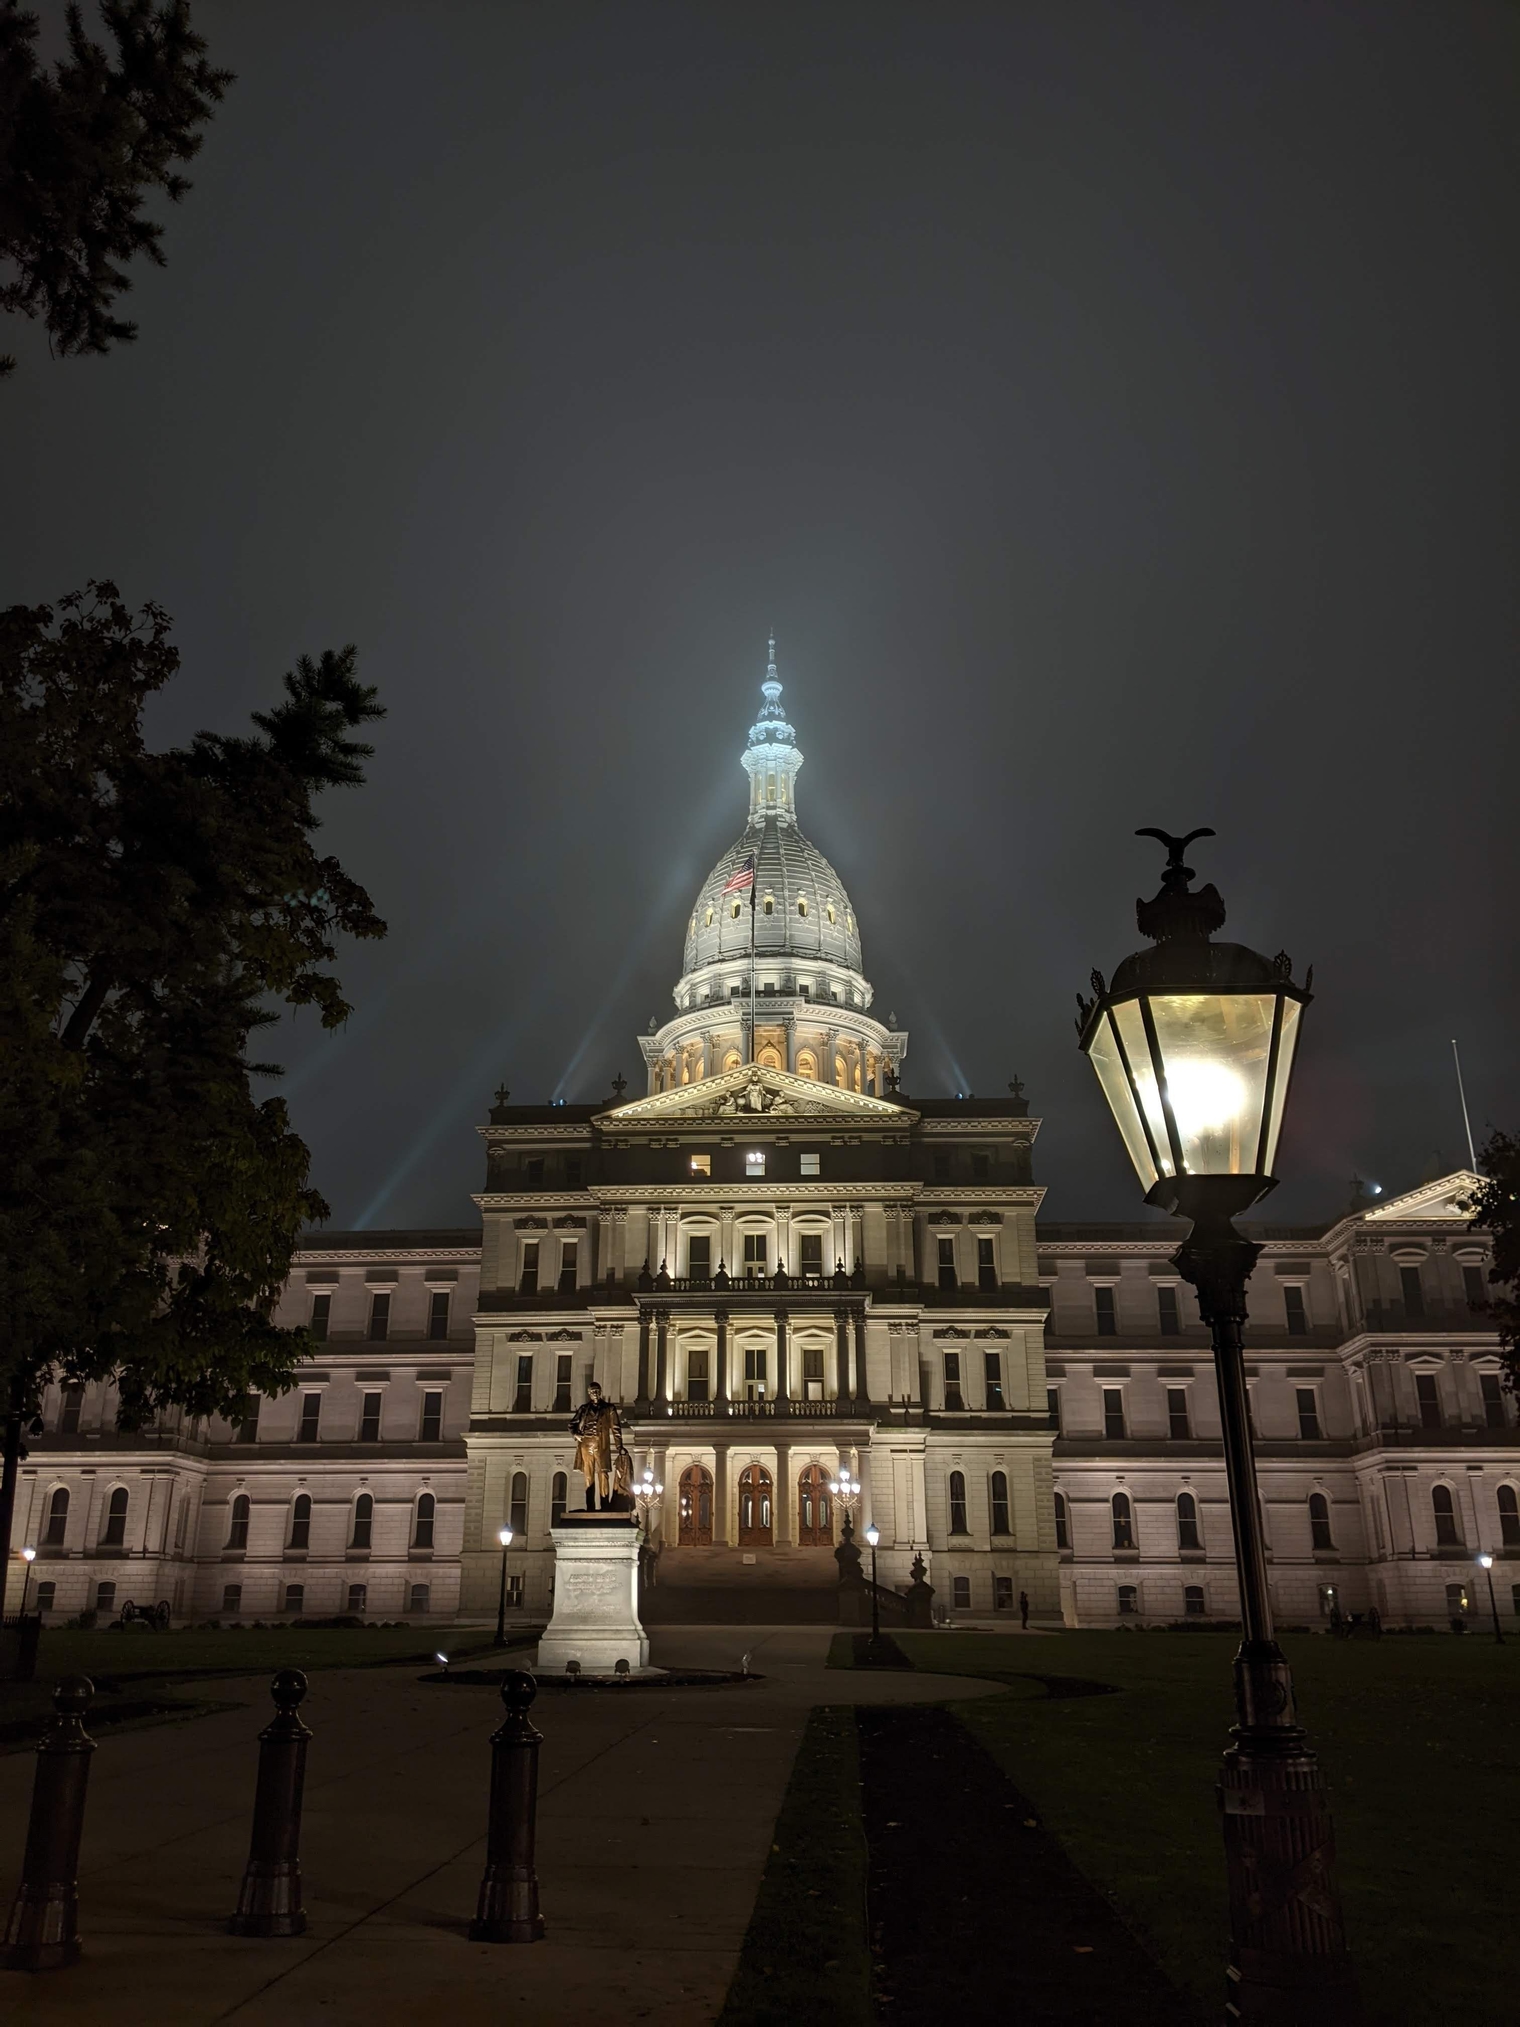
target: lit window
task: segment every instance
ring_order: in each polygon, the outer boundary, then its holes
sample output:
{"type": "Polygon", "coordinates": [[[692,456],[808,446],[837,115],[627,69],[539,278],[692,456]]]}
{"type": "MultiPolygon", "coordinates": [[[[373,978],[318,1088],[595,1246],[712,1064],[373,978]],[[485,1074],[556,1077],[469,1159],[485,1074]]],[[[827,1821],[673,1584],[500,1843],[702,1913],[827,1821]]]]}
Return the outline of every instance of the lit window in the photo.
{"type": "Polygon", "coordinates": [[[765,1155],[763,1151],[747,1151],[745,1159],[747,1176],[763,1176],[765,1172],[765,1155]]]}
{"type": "Polygon", "coordinates": [[[714,919],[714,910],[710,907],[705,911],[704,926],[708,927],[712,926],[714,919]]]}
{"type": "Polygon", "coordinates": [[[836,916],[835,909],[832,903],[828,903],[826,910],[827,920],[832,926],[836,921],[836,916]]]}
{"type": "Polygon", "coordinates": [[[805,1177],[820,1177],[820,1155],[816,1152],[803,1152],[800,1156],[800,1176],[805,1177]]]}
{"type": "Polygon", "coordinates": [[[799,916],[805,918],[808,913],[808,905],[805,897],[799,897],[798,904],[798,912],[799,916]]]}
{"type": "Polygon", "coordinates": [[[768,917],[774,913],[774,901],[773,896],[767,894],[764,899],[763,904],[763,911],[768,917]]]}
{"type": "Polygon", "coordinates": [[[847,910],[846,917],[846,925],[849,932],[853,935],[855,926],[852,913],[847,910]]]}
{"type": "Polygon", "coordinates": [[[709,1177],[711,1173],[711,1158],[708,1153],[692,1154],[690,1158],[690,1173],[694,1176],[709,1177]]]}
{"type": "Polygon", "coordinates": [[[731,902],[730,907],[731,918],[735,920],[739,918],[741,911],[741,903],[736,899],[731,902]]]}
{"type": "Polygon", "coordinates": [[[817,1080],[817,1060],[811,1051],[802,1051],[797,1055],[795,1074],[801,1078],[817,1080]]]}

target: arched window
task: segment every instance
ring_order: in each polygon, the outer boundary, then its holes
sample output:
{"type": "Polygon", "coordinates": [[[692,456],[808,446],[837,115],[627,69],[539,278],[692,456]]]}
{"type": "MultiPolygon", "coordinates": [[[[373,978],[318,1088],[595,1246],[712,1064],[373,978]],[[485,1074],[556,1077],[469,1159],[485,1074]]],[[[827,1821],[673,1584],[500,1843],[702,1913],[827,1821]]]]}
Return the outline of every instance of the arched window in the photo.
{"type": "Polygon", "coordinates": [[[355,1550],[368,1550],[371,1546],[374,1501],[372,1495],[366,1492],[359,1494],[354,1505],[352,1538],[349,1546],[355,1550]]]}
{"type": "Polygon", "coordinates": [[[817,1076],[817,1061],[815,1055],[809,1050],[802,1050],[796,1058],[796,1076],[816,1080],[817,1076]]]}
{"type": "Polygon", "coordinates": [[[1006,1473],[1000,1470],[992,1473],[990,1482],[991,1534],[1006,1536],[1011,1532],[1010,1524],[1008,1482],[1006,1473]]]}
{"type": "Polygon", "coordinates": [[[554,1473],[551,1483],[551,1527],[560,1524],[566,1510],[568,1499],[568,1475],[562,1471],[554,1473]]]}
{"type": "Polygon", "coordinates": [[[1070,1546],[1067,1500],[1064,1494],[1058,1491],[1054,1495],[1056,1544],[1059,1550],[1068,1550],[1070,1546]]]}
{"type": "Polygon", "coordinates": [[[731,919],[738,920],[741,913],[741,903],[736,899],[731,902],[730,911],[731,919]]]}
{"type": "Polygon", "coordinates": [[[309,1549],[312,1506],[311,1496],[303,1492],[296,1496],[292,1505],[290,1535],[288,1546],[291,1550],[305,1551],[309,1549]]]}
{"type": "Polygon", "coordinates": [[[1135,1546],[1131,1502],[1128,1495],[1117,1491],[1111,1498],[1113,1548],[1123,1550],[1132,1550],[1135,1546]]]}
{"type": "Polygon", "coordinates": [[[800,917],[806,918],[808,911],[808,905],[805,897],[799,897],[798,902],[798,913],[800,917]]]}
{"type": "Polygon", "coordinates": [[[1334,1547],[1330,1517],[1329,1502],[1324,1494],[1316,1492],[1310,1495],[1308,1504],[1311,1527],[1311,1546],[1314,1551],[1331,1551],[1334,1547]]]}
{"type": "Polygon", "coordinates": [[[765,1047],[760,1050],[758,1060],[760,1066],[778,1070],[782,1067],[780,1054],[772,1047],[765,1047]]]}
{"type": "Polygon", "coordinates": [[[704,926],[711,927],[714,921],[714,911],[712,907],[708,907],[705,912],[704,926]]]}
{"type": "Polygon", "coordinates": [[[723,1070],[725,1073],[742,1068],[742,1062],[739,1052],[730,1049],[725,1055],[723,1061],[723,1070]]]}
{"type": "Polygon", "coordinates": [[[1505,1547],[1520,1547],[1520,1503],[1514,1485],[1504,1484],[1498,1488],[1498,1505],[1502,1542],[1505,1547]]]}
{"type": "Polygon", "coordinates": [[[1200,1586],[1185,1586],[1184,1591],[1184,1608],[1186,1616],[1206,1616],[1206,1600],[1204,1588],[1200,1586]]]}
{"type": "Polygon", "coordinates": [[[70,1498],[68,1488],[56,1487],[50,1496],[45,1536],[45,1544],[49,1546],[64,1546],[70,1498]]]}
{"type": "Polygon", "coordinates": [[[228,1550],[247,1550],[251,1503],[248,1495],[240,1493],[234,1497],[231,1505],[228,1538],[226,1546],[228,1550]]]}
{"type": "Polygon", "coordinates": [[[1198,1551],[1202,1546],[1199,1529],[1197,1504],[1195,1495],[1185,1491],[1178,1494],[1176,1504],[1179,1549],[1183,1551],[1198,1551]]]}
{"type": "Polygon", "coordinates": [[[949,1529],[952,1534],[965,1534],[969,1532],[967,1517],[966,1486],[964,1472],[952,1471],[949,1477],[949,1529]]]}
{"type": "Polygon", "coordinates": [[[828,922],[832,925],[836,923],[836,911],[831,901],[826,907],[826,914],[828,922]]]}
{"type": "Polygon", "coordinates": [[[512,1475],[510,1491],[510,1505],[508,1523],[519,1540],[527,1534],[528,1520],[529,1483],[527,1473],[519,1471],[512,1475]]]}
{"type": "Polygon", "coordinates": [[[1452,1492],[1448,1486],[1437,1484],[1432,1490],[1432,1505],[1438,1546],[1460,1547],[1462,1543],[1452,1492]]]}
{"type": "Polygon", "coordinates": [[[109,1496],[105,1526],[100,1545],[104,1547],[117,1547],[124,1546],[129,1497],[127,1489],[123,1487],[116,1487],[109,1496]]]}
{"type": "Polygon", "coordinates": [[[432,1549],[434,1545],[434,1530],[436,1510],[436,1498],[431,1492],[423,1492],[418,1497],[415,1510],[415,1526],[413,1546],[418,1549],[432,1549]]]}
{"type": "Polygon", "coordinates": [[[768,893],[764,898],[762,905],[764,914],[770,916],[774,914],[774,897],[768,893]]]}

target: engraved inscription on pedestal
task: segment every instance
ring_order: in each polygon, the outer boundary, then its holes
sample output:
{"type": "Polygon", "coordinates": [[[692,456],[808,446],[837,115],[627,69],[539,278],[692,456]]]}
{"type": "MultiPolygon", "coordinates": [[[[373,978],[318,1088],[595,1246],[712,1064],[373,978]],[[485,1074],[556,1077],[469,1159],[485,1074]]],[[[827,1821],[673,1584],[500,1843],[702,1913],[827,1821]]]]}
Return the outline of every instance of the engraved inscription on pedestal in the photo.
{"type": "Polygon", "coordinates": [[[536,1667],[540,1673],[563,1673],[568,1662],[576,1661],[584,1674],[612,1674],[620,1660],[636,1671],[648,1667],[648,1639],[638,1617],[639,1527],[632,1516],[618,1513],[570,1513],[551,1529],[556,1558],[553,1615],[538,1645],[536,1667]]]}

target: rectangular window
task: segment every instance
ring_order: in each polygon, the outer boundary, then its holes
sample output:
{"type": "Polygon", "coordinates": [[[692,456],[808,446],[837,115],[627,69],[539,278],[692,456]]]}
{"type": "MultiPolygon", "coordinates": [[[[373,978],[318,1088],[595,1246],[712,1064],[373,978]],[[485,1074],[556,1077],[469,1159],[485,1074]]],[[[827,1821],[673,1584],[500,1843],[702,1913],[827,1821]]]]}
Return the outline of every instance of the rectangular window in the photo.
{"type": "Polygon", "coordinates": [[[748,1178],[764,1177],[765,1171],[765,1155],[763,1151],[753,1150],[746,1152],[745,1160],[746,1174],[748,1178]]]}
{"type": "Polygon", "coordinates": [[[990,1171],[990,1162],[989,1155],[983,1151],[972,1153],[971,1161],[973,1181],[984,1182],[988,1180],[990,1171]]]}
{"type": "Polygon", "coordinates": [[[1206,1605],[1204,1589],[1200,1586],[1185,1586],[1184,1591],[1184,1607],[1186,1616],[1205,1616],[1206,1605]]]}
{"type": "Polygon", "coordinates": [[[952,1580],[952,1598],[954,1610],[969,1610],[971,1605],[971,1588],[969,1576],[954,1576],[952,1580]]]}
{"type": "Polygon", "coordinates": [[[711,1174],[711,1157],[709,1153],[695,1153],[690,1156],[689,1165],[689,1172],[694,1177],[709,1178],[711,1174]]]}
{"type": "Polygon", "coordinates": [[[1052,1425],[1058,1434],[1061,1430],[1061,1388],[1050,1384],[1047,1388],[1047,1411],[1052,1425]]]}
{"type": "Polygon", "coordinates": [[[347,1587],[347,1613],[352,1616],[365,1616],[367,1609],[367,1584],[352,1584],[347,1587]]]}
{"type": "Polygon", "coordinates": [[[562,1242],[560,1252],[560,1267],[558,1286],[560,1292],[573,1292],[577,1286],[578,1276],[578,1241],[570,1240],[562,1242]]]}
{"type": "Polygon", "coordinates": [[[1437,1376],[1431,1372],[1420,1372],[1415,1375],[1416,1394],[1421,1426],[1426,1429],[1440,1429],[1444,1423],[1438,1388],[1437,1376]]]}
{"type": "Polygon", "coordinates": [[[569,1157],[566,1163],[566,1186],[569,1191],[580,1191],[583,1186],[583,1171],[581,1158],[569,1157]]]}
{"type": "Polygon", "coordinates": [[[1008,1536],[1011,1532],[1007,1473],[996,1470],[991,1476],[989,1484],[990,1504],[990,1533],[995,1536],[1008,1536]]]}
{"type": "Polygon", "coordinates": [[[1057,1493],[1055,1497],[1055,1525],[1056,1543],[1059,1550],[1067,1551],[1070,1547],[1067,1504],[1063,1494],[1057,1493]]]}
{"type": "Polygon", "coordinates": [[[815,1232],[805,1232],[800,1235],[799,1250],[800,1254],[799,1265],[803,1276],[821,1278],[824,1272],[823,1251],[823,1234],[815,1232]]]}
{"type": "Polygon", "coordinates": [[[1119,1615],[1124,1616],[1138,1614],[1138,1588],[1133,1585],[1119,1585],[1117,1589],[1117,1603],[1119,1615]]]}
{"type": "Polygon", "coordinates": [[[304,1610],[304,1585],[298,1584],[284,1586],[283,1603],[283,1610],[286,1616],[300,1616],[304,1610]]]}
{"type": "Polygon", "coordinates": [[[1006,1576],[994,1576],[994,1611],[1011,1611],[1014,1605],[1013,1578],[1006,1576]]]}
{"type": "Polygon", "coordinates": [[[761,1278],[766,1274],[768,1255],[768,1235],[764,1233],[745,1232],[743,1243],[744,1274],[748,1278],[761,1278]]]}
{"type": "Polygon", "coordinates": [[[1459,1582],[1445,1586],[1447,1611],[1451,1618],[1460,1618],[1467,1613],[1470,1603],[1467,1587],[1459,1582]]]}
{"type": "Polygon", "coordinates": [[[688,1278],[698,1282],[707,1282],[711,1276],[711,1239],[709,1234],[700,1233],[691,1235],[688,1244],[688,1278]]]}
{"type": "Polygon", "coordinates": [[[526,1186],[532,1190],[543,1188],[545,1161],[541,1158],[529,1158],[526,1163],[526,1186]]]}
{"type": "Polygon", "coordinates": [[[382,1394],[378,1391],[366,1391],[361,1398],[361,1412],[359,1428],[359,1441],[364,1442],[380,1442],[380,1433],[382,1394]]]}
{"type": "Polygon", "coordinates": [[[1169,1428],[1169,1435],[1172,1440],[1190,1440],[1192,1436],[1187,1388],[1169,1386],[1166,1390],[1169,1428]]]}
{"type": "Polygon", "coordinates": [[[933,1172],[934,1180],[939,1183],[948,1182],[951,1176],[951,1163],[950,1156],[946,1153],[936,1153],[933,1157],[933,1172]]]}
{"type": "Polygon", "coordinates": [[[297,1442],[314,1443],[318,1442],[322,1396],[321,1392],[307,1392],[302,1397],[300,1421],[297,1434],[297,1442]]]}
{"type": "Polygon", "coordinates": [[[571,1409],[572,1354],[556,1354],[556,1389],[551,1413],[569,1413],[571,1409]]]}
{"type": "Polygon", "coordinates": [[[428,1336],[431,1341],[446,1341],[449,1334],[450,1306],[450,1293],[446,1290],[433,1290],[430,1295],[428,1336]]]}
{"type": "Polygon", "coordinates": [[[752,1400],[765,1397],[765,1353],[763,1345],[751,1343],[745,1346],[744,1357],[746,1397],[752,1400]]]}
{"type": "Polygon", "coordinates": [[[326,1341],[329,1334],[330,1317],[332,1298],[330,1291],[313,1295],[311,1316],[309,1326],[312,1337],[318,1341],[326,1341]]]}
{"type": "Polygon", "coordinates": [[[1116,1387],[1103,1387],[1102,1400],[1105,1437],[1112,1440],[1124,1439],[1126,1433],[1123,1389],[1116,1387]]]}
{"type": "Polygon", "coordinates": [[[1292,1284],[1284,1284],[1283,1291],[1287,1334],[1304,1336],[1309,1329],[1303,1287],[1292,1284]]]}
{"type": "Polygon", "coordinates": [[[937,1239],[937,1263],[938,1285],[941,1289],[954,1290],[958,1285],[955,1260],[954,1240],[950,1237],[942,1236],[937,1239]]]}
{"type": "Polygon", "coordinates": [[[252,1396],[245,1402],[241,1418],[237,1427],[236,1441],[245,1444],[257,1443],[261,1401],[259,1396],[252,1396]]]}
{"type": "Polygon", "coordinates": [[[977,1241],[978,1276],[978,1289],[984,1291],[995,1290],[998,1286],[994,1256],[994,1243],[991,1237],[979,1237],[977,1241]]]}
{"type": "Polygon", "coordinates": [[[987,1352],[984,1356],[985,1406],[990,1411],[1005,1412],[1005,1401],[1002,1378],[1001,1353],[987,1352]]]}
{"type": "Polygon", "coordinates": [[[1097,1335],[1117,1335],[1115,1288],[1101,1285],[1094,1288],[1096,1327],[1097,1335]]]}
{"type": "Polygon", "coordinates": [[[388,1292],[380,1291],[372,1294],[367,1338],[373,1342],[387,1340],[391,1297],[388,1292]]]}
{"type": "Polygon", "coordinates": [[[516,1388],[513,1413],[524,1414],[532,1411],[532,1392],[533,1360],[531,1354],[522,1354],[517,1358],[516,1388]]]}
{"type": "Polygon", "coordinates": [[[419,1441],[433,1443],[442,1441],[442,1427],[444,1394],[441,1390],[430,1390],[423,1392],[419,1433],[419,1441]]]}
{"type": "Polygon", "coordinates": [[[707,1346],[693,1346],[688,1353],[686,1395],[688,1402],[705,1403],[709,1400],[709,1354],[707,1346]]]}
{"type": "Polygon", "coordinates": [[[1424,1319],[1425,1309],[1421,1269],[1416,1265],[1406,1265],[1399,1268],[1403,1304],[1407,1320],[1412,1322],[1424,1319]]]}
{"type": "Polygon", "coordinates": [[[38,1583],[36,1594],[36,1609],[39,1615],[44,1617],[54,1609],[56,1598],[56,1582],[49,1580],[38,1583]]]}
{"type": "Polygon", "coordinates": [[[1299,1388],[1295,1391],[1299,1436],[1301,1440],[1321,1440],[1321,1428],[1316,1390],[1312,1388],[1299,1388]]]}
{"type": "Polygon", "coordinates": [[[1480,1265],[1470,1264],[1462,1268],[1465,1298],[1468,1306],[1477,1309],[1484,1307],[1488,1300],[1488,1290],[1484,1268],[1480,1265]]]}
{"type": "Polygon", "coordinates": [[[1506,1426],[1506,1418],[1502,1382],[1499,1374],[1485,1373],[1480,1376],[1480,1386],[1484,1409],[1486,1426],[1493,1428],[1502,1428],[1506,1426]]]}
{"type": "Polygon", "coordinates": [[[960,1355],[956,1353],[945,1353],[944,1360],[945,1409],[951,1412],[964,1411],[964,1401],[962,1392],[960,1355]]]}
{"type": "MultiPolygon", "coordinates": [[[[222,1613],[228,1616],[237,1616],[241,1610],[242,1586],[238,1584],[224,1586],[222,1597],[222,1613]]],[[[109,1588],[112,1592],[114,1602],[114,1586],[101,1586],[102,1590],[109,1588]]],[[[97,1599],[97,1609],[101,1602],[97,1599]]]]}
{"type": "Polygon", "coordinates": [[[802,1350],[802,1374],[805,1399],[818,1402],[823,1399],[824,1379],[824,1348],[818,1344],[806,1344],[802,1350]]]}
{"type": "Polygon", "coordinates": [[[1162,1335],[1178,1335],[1182,1332],[1177,1288],[1162,1283],[1157,1289],[1159,1330],[1162,1335]]]}
{"type": "Polygon", "coordinates": [[[79,1431],[84,1392],[83,1385],[70,1385],[63,1390],[60,1424],[60,1434],[66,1436],[77,1435],[79,1431]]]}
{"type": "Polygon", "coordinates": [[[507,1592],[506,1601],[508,1610],[522,1610],[525,1602],[524,1577],[521,1573],[509,1573],[507,1579],[507,1592]]]}
{"type": "Polygon", "coordinates": [[[816,1152],[803,1152],[800,1156],[800,1175],[804,1178],[819,1178],[821,1171],[820,1154],[816,1152]]]}
{"type": "Polygon", "coordinates": [[[408,1611],[411,1616],[426,1616],[430,1610],[430,1586],[426,1584],[412,1584],[409,1589],[408,1611]]]}
{"type": "Polygon", "coordinates": [[[519,1292],[524,1295],[534,1295],[538,1292],[539,1244],[535,1240],[523,1243],[519,1284],[519,1292]]]}

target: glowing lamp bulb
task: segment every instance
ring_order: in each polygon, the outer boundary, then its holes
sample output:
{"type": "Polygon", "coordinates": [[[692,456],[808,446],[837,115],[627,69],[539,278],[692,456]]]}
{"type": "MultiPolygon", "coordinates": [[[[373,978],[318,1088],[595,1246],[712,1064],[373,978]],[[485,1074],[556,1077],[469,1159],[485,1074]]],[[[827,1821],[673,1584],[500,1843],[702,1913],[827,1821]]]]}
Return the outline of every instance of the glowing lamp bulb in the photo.
{"type": "Polygon", "coordinates": [[[865,1537],[868,1543],[873,1549],[878,1545],[880,1538],[879,1530],[874,1524],[865,1529],[865,1537]]]}
{"type": "Polygon", "coordinates": [[[23,1559],[30,1564],[35,1560],[37,1552],[34,1546],[27,1546],[22,1548],[21,1553],[23,1559]]]}
{"type": "Polygon", "coordinates": [[[500,1544],[504,1549],[509,1546],[513,1538],[513,1531],[508,1525],[498,1529],[498,1537],[500,1544]]]}

